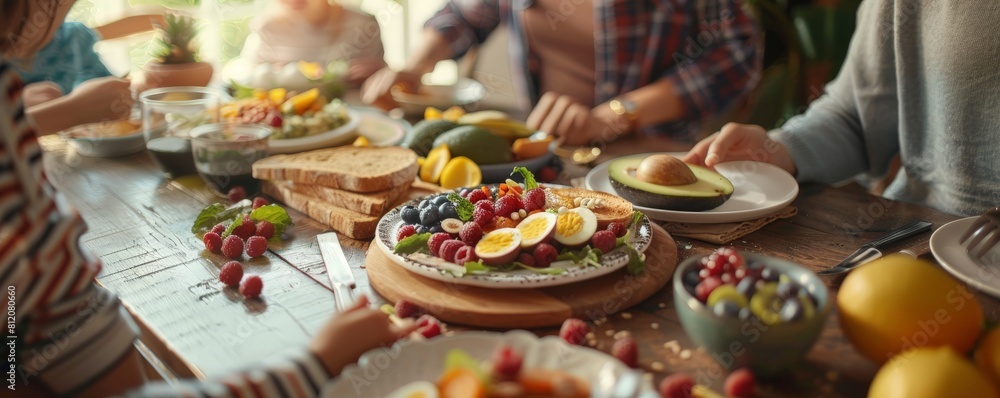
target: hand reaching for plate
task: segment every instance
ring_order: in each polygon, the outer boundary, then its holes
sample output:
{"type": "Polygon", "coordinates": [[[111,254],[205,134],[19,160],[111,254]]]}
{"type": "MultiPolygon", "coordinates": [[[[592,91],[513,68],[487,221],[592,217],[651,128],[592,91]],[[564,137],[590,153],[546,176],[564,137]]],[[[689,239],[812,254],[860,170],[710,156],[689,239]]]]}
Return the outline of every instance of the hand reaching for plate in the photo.
{"type": "Polygon", "coordinates": [[[796,166],[788,150],[784,145],[769,138],[766,131],[761,126],[732,123],[728,123],[718,132],[706,138],[694,146],[681,160],[687,163],[712,167],[726,161],[749,160],[770,163],[783,169],[794,176],[796,172],[796,166]]]}
{"type": "Polygon", "coordinates": [[[368,307],[368,300],[366,296],[360,296],[357,301],[343,312],[335,315],[331,320],[326,323],[310,344],[310,348],[321,361],[331,375],[338,375],[346,365],[357,361],[362,354],[377,347],[390,345],[415,330],[417,325],[411,322],[400,325],[393,324],[387,315],[380,311],[368,307]]]}
{"type": "Polygon", "coordinates": [[[547,92],[541,98],[530,114],[526,122],[528,128],[546,132],[561,139],[565,143],[571,145],[585,145],[602,142],[606,143],[613,141],[620,135],[627,131],[628,123],[612,112],[610,107],[604,104],[591,108],[582,104],[574,97],[553,92],[547,92]]]}

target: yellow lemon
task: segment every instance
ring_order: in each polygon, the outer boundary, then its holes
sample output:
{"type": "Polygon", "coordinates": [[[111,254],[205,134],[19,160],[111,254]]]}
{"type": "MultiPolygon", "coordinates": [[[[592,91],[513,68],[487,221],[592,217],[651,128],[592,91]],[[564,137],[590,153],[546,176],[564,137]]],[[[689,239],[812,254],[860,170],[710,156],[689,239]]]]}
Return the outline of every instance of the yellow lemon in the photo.
{"type": "Polygon", "coordinates": [[[996,387],[1000,388],[1000,328],[994,328],[986,334],[977,347],[974,358],[977,366],[994,384],[996,387]]]}
{"type": "Polygon", "coordinates": [[[983,317],[981,307],[970,291],[939,268],[925,261],[913,259],[904,255],[891,255],[855,269],[845,278],[837,296],[840,323],[845,334],[859,351],[877,363],[883,363],[899,353],[911,348],[923,347],[948,346],[961,353],[968,353],[982,331],[983,317]]]}
{"type": "Polygon", "coordinates": [[[467,157],[460,156],[451,159],[442,170],[439,181],[442,188],[451,189],[481,185],[482,179],[481,170],[477,164],[467,157]]]}
{"type": "Polygon", "coordinates": [[[965,358],[949,347],[926,347],[910,350],[896,356],[879,369],[869,388],[868,397],[887,398],[977,397],[982,398],[999,397],[996,388],[965,358]]]}
{"type": "Polygon", "coordinates": [[[455,122],[461,118],[466,112],[462,107],[458,106],[453,106],[442,112],[441,118],[447,120],[455,122]]]}
{"type": "Polygon", "coordinates": [[[355,147],[367,147],[371,146],[371,144],[369,140],[364,136],[360,136],[351,144],[355,147]]]}
{"type": "Polygon", "coordinates": [[[267,96],[270,101],[275,104],[282,104],[285,100],[287,94],[287,90],[283,88],[276,88],[267,92],[267,96]]]}
{"type": "Polygon", "coordinates": [[[450,151],[446,145],[442,145],[431,150],[421,166],[420,171],[420,178],[424,181],[437,184],[445,167],[451,159],[450,151]]]}
{"type": "Polygon", "coordinates": [[[424,114],[424,120],[437,120],[442,118],[442,111],[434,107],[426,107],[424,114]]]}

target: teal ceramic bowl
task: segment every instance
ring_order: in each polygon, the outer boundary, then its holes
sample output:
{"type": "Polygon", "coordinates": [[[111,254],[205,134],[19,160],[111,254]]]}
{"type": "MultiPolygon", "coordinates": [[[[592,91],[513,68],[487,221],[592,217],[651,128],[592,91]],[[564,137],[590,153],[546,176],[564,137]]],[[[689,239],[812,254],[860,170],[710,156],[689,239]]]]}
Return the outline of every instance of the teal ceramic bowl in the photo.
{"type": "Polygon", "coordinates": [[[816,299],[817,304],[814,316],[794,322],[767,325],[755,317],[745,320],[734,317],[724,317],[715,315],[708,306],[696,299],[683,283],[684,274],[697,269],[702,256],[688,258],[678,267],[673,280],[675,306],[681,323],[688,336],[709,355],[728,371],[749,367],[756,375],[765,377],[777,375],[791,369],[803,359],[818,338],[831,311],[830,293],[815,273],[801,266],[785,260],[749,253],[741,253],[747,263],[759,262],[788,276],[816,299]]]}

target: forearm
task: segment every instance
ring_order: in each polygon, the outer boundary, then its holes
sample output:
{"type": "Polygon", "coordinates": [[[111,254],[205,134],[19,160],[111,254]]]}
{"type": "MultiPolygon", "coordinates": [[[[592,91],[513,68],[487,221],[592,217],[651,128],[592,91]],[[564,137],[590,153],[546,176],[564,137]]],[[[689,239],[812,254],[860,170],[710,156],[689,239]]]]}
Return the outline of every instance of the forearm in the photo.
{"type": "MultiPolygon", "coordinates": [[[[681,119],[688,113],[684,102],[678,94],[673,82],[668,79],[663,78],[645,86],[622,95],[618,97],[632,102],[636,105],[637,117],[635,128],[642,128],[681,119]]],[[[606,103],[599,106],[610,106],[606,103]]]]}
{"type": "Polygon", "coordinates": [[[35,123],[36,131],[37,135],[49,135],[86,122],[82,114],[78,112],[67,111],[72,107],[72,99],[68,96],[63,96],[26,109],[27,115],[33,119],[35,123]]]}
{"type": "Polygon", "coordinates": [[[94,29],[105,40],[118,38],[134,34],[153,30],[156,24],[163,24],[163,15],[153,14],[148,15],[138,15],[126,17],[94,29]]]}
{"type": "Polygon", "coordinates": [[[407,61],[403,71],[420,75],[431,72],[439,61],[450,59],[452,54],[450,44],[440,32],[433,28],[425,28],[423,34],[423,38],[420,45],[415,49],[407,61]]]}

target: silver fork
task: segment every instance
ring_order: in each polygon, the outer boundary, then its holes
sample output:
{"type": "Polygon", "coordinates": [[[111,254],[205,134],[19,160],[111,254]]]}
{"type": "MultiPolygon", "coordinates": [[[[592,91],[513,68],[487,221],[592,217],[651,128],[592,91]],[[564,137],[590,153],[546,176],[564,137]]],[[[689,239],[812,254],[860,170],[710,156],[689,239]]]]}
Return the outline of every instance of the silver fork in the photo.
{"type": "Polygon", "coordinates": [[[964,232],[959,242],[966,245],[966,251],[975,258],[981,258],[1000,242],[1000,207],[998,207],[987,211],[977,218],[973,224],[964,232]],[[978,251],[975,250],[978,245],[978,251]]]}

